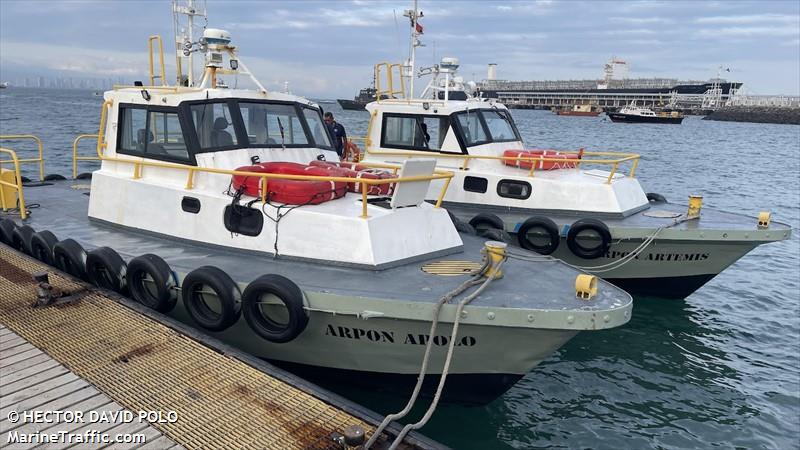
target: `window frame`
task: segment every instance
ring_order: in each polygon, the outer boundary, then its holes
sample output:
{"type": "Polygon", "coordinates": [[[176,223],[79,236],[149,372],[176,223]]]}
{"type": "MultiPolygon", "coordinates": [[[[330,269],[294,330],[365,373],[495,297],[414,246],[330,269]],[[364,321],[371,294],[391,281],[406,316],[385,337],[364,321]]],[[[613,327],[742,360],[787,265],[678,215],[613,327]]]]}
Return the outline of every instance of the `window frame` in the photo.
{"type": "Polygon", "coordinates": [[[432,118],[442,120],[447,120],[447,124],[445,136],[452,128],[452,121],[450,115],[427,114],[401,113],[387,112],[382,114],[381,125],[380,148],[387,148],[434,153],[447,154],[466,154],[462,144],[460,152],[445,151],[441,149],[432,149],[429,147],[422,147],[391,144],[387,144],[385,140],[386,134],[386,126],[388,118],[432,118]]]}
{"type": "Polygon", "coordinates": [[[246,132],[236,99],[211,99],[207,100],[193,100],[180,103],[179,108],[183,111],[187,121],[190,126],[188,135],[191,139],[194,154],[209,153],[238,149],[246,147],[242,142],[249,142],[246,138],[246,132]],[[230,145],[224,146],[201,148],[196,126],[192,112],[192,106],[203,104],[214,104],[216,103],[223,103],[227,105],[231,118],[231,125],[233,125],[237,143],[230,145]]]}
{"type": "Polygon", "coordinates": [[[187,123],[180,107],[172,107],[156,105],[150,105],[131,103],[119,103],[117,110],[117,128],[116,153],[124,155],[132,156],[155,160],[195,166],[197,165],[193,149],[195,144],[189,140],[190,136],[187,135],[187,123]],[[185,146],[188,154],[187,158],[176,157],[168,154],[156,154],[125,149],[122,148],[123,133],[121,131],[123,127],[123,109],[137,109],[146,111],[145,131],[149,134],[150,130],[151,112],[167,113],[176,114],[180,124],[185,146]]]}
{"type": "Polygon", "coordinates": [[[463,110],[455,112],[451,114],[451,124],[456,124],[452,126],[456,132],[456,137],[464,153],[467,154],[467,149],[471,147],[493,143],[513,142],[522,141],[520,134],[513,119],[508,110],[504,110],[492,107],[494,108],[482,108],[470,110],[463,110]],[[463,129],[458,119],[458,115],[473,114],[477,113],[484,132],[489,140],[479,141],[469,144],[465,141],[463,129]],[[490,131],[483,114],[485,111],[493,111],[504,117],[508,122],[511,127],[515,137],[510,139],[495,140],[490,131]]]}
{"type": "Polygon", "coordinates": [[[498,196],[502,198],[506,198],[522,200],[526,200],[530,198],[532,194],[532,187],[531,183],[522,180],[512,179],[502,179],[497,182],[496,188],[496,192],[498,196]],[[528,189],[528,196],[503,195],[501,192],[501,187],[504,183],[513,184],[527,185],[528,189]]]}

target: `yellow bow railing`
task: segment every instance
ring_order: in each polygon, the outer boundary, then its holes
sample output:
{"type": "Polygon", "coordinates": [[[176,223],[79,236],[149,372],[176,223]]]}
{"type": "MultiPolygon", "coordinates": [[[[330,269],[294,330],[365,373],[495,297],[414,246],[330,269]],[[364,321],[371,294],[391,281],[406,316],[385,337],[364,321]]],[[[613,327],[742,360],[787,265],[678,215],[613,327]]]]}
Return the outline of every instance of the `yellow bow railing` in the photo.
{"type": "MultiPolygon", "coordinates": [[[[26,134],[22,135],[0,135],[0,140],[31,140],[35,141],[38,147],[38,158],[17,159],[18,164],[29,163],[38,163],[39,167],[39,176],[40,180],[44,180],[44,169],[43,146],[42,141],[37,136],[26,134]]],[[[10,160],[0,160],[0,164],[11,162],[10,160]]]]}
{"type": "Polygon", "coordinates": [[[23,220],[27,218],[27,210],[25,204],[22,182],[20,171],[20,162],[14,150],[0,147],[0,153],[8,154],[10,159],[6,160],[0,161],[0,206],[4,212],[11,208],[17,207],[17,205],[9,205],[6,199],[6,190],[10,189],[16,193],[18,200],[18,204],[20,215],[23,220]],[[11,162],[14,168],[13,171],[14,179],[13,183],[5,181],[2,176],[2,162],[11,162]]]}

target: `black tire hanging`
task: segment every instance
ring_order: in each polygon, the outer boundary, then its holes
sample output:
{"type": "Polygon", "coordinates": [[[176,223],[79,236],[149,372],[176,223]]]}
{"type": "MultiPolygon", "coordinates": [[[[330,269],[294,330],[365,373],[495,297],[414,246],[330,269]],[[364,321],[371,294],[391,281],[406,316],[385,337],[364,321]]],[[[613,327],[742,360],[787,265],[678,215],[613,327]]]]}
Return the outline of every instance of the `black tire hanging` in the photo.
{"type": "Polygon", "coordinates": [[[540,216],[534,216],[527,219],[520,227],[517,231],[517,239],[520,246],[528,250],[534,251],[543,255],[551,255],[558,247],[560,242],[560,238],[558,226],[549,218],[540,216]],[[539,245],[528,238],[527,234],[530,230],[538,228],[544,230],[548,237],[548,242],[543,245],[539,245]]]}
{"type": "Polygon", "coordinates": [[[259,277],[249,284],[242,295],[242,311],[247,322],[254,332],[266,340],[276,343],[283,343],[291,341],[303,332],[308,323],[308,316],[303,306],[303,294],[297,285],[289,279],[279,275],[270,274],[259,277]],[[262,296],[267,294],[272,294],[284,304],[288,313],[288,320],[284,325],[265,315],[260,303],[262,296]]]}
{"type": "Polygon", "coordinates": [[[162,313],[166,313],[172,310],[177,302],[176,285],[175,278],[169,265],[159,256],[152,254],[146,254],[133,258],[127,265],[127,280],[128,288],[133,299],[150,308],[162,313]]]}
{"type": "Polygon", "coordinates": [[[109,247],[99,247],[87,253],[86,266],[87,277],[89,282],[101,288],[107,289],[125,295],[127,292],[127,266],[125,262],[116,251],[109,247]]]}
{"type": "Polygon", "coordinates": [[[0,242],[12,246],[13,242],[12,234],[17,225],[13,220],[7,219],[0,219],[0,242]]]}
{"type": "Polygon", "coordinates": [[[611,244],[611,235],[609,229],[602,221],[595,219],[588,218],[578,220],[572,224],[567,235],[566,242],[569,248],[575,255],[584,259],[596,259],[606,254],[611,244]],[[593,231],[599,235],[601,239],[600,245],[594,247],[588,248],[581,245],[577,242],[578,235],[586,231],[593,231]]]}
{"type": "Polygon", "coordinates": [[[91,180],[92,178],[92,173],[90,172],[83,172],[85,173],[78,174],[76,178],[74,179],[79,180],[91,180]]]}
{"type": "Polygon", "coordinates": [[[53,255],[54,265],[59,269],[77,278],[86,280],[86,261],[87,253],[79,243],[72,239],[65,239],[55,244],[53,248],[53,255]]]}
{"type": "Polygon", "coordinates": [[[489,229],[504,230],[504,223],[498,216],[488,213],[479,213],[469,221],[469,225],[474,228],[479,236],[484,237],[484,233],[489,229]]]}
{"type": "Polygon", "coordinates": [[[646,193],[647,200],[651,203],[668,203],[666,199],[663,195],[656,193],[646,193]]]}
{"type": "Polygon", "coordinates": [[[58,174],[49,174],[44,177],[43,181],[58,181],[67,180],[65,179],[67,178],[62,175],[58,174]]]}
{"type": "Polygon", "coordinates": [[[513,239],[509,233],[503,230],[495,229],[488,229],[479,235],[483,238],[496,241],[507,243],[512,243],[513,239]]]}
{"type": "Polygon", "coordinates": [[[12,247],[28,255],[32,256],[31,245],[31,238],[36,232],[33,228],[27,225],[22,225],[24,226],[16,227],[12,232],[12,247]]]}
{"type": "Polygon", "coordinates": [[[461,233],[465,233],[471,235],[478,235],[474,227],[460,219],[455,216],[452,212],[448,210],[448,214],[453,224],[457,231],[461,233]]]}
{"type": "Polygon", "coordinates": [[[57,237],[51,232],[47,230],[45,230],[34,233],[31,239],[31,256],[44,263],[51,266],[54,266],[53,248],[58,241],[57,237]]]}
{"type": "Polygon", "coordinates": [[[181,286],[183,304],[190,317],[201,327],[210,331],[223,331],[237,322],[240,316],[241,308],[241,292],[238,286],[227,273],[217,267],[209,266],[204,266],[190,272],[184,279],[181,286]],[[211,290],[218,299],[218,311],[211,308],[205,300],[203,291],[211,290]]]}

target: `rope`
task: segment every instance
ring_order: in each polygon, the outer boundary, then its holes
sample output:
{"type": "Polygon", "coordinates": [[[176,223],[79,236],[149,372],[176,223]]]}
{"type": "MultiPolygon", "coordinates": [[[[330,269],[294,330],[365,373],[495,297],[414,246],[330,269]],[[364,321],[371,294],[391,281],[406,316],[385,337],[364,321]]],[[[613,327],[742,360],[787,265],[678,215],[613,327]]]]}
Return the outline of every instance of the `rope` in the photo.
{"type": "Polygon", "coordinates": [[[406,425],[397,436],[389,448],[389,450],[395,450],[403,440],[406,434],[412,430],[421,428],[428,422],[437,406],[441,396],[450,367],[462,311],[465,306],[475,298],[495,279],[500,268],[507,259],[503,258],[496,266],[494,275],[487,277],[480,287],[471,294],[459,302],[454,322],[447,354],[438,386],[432,402],[425,414],[418,422],[406,425]]]}
{"type": "MultiPolygon", "coordinates": [[[[483,264],[480,270],[463,283],[443,296],[437,303],[435,309],[434,314],[429,333],[429,337],[417,381],[411,396],[405,407],[399,412],[386,416],[365,445],[363,449],[367,450],[372,446],[387,426],[393,421],[403,418],[412,408],[421,390],[430,357],[433,341],[438,323],[441,307],[458,295],[462,293],[470,287],[482,283],[478,280],[489,267],[491,263],[491,258],[485,254],[483,264]]],[[[460,311],[456,318],[456,323],[458,323],[460,311]]]]}

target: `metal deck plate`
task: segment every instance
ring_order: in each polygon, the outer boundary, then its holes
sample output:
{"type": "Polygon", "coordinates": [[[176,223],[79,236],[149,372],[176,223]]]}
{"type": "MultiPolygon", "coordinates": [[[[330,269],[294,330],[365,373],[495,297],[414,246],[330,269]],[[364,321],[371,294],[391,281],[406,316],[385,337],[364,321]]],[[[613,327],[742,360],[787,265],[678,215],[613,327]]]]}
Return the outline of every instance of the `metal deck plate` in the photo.
{"type": "Polygon", "coordinates": [[[425,272],[431,274],[445,276],[449,276],[470,275],[476,273],[481,267],[480,263],[471,261],[451,260],[443,260],[424,265],[421,269],[425,272]]]}
{"type": "Polygon", "coordinates": [[[672,211],[660,210],[647,210],[641,214],[648,217],[659,218],[676,218],[681,216],[683,214],[676,212],[672,211]]]}

